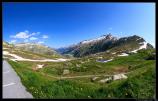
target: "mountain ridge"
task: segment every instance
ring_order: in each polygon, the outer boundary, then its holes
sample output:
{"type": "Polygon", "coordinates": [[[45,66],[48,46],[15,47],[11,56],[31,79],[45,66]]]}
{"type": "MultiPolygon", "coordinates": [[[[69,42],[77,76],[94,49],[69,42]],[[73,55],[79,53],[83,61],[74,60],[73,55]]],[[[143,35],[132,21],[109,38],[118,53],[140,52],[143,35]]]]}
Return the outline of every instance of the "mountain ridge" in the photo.
{"type": "Polygon", "coordinates": [[[153,46],[151,44],[147,43],[146,42],[143,38],[137,35],[135,35],[124,37],[118,38],[114,36],[113,37],[111,33],[106,34],[99,37],[87,40],[83,40],[83,41],[76,43],[78,44],[73,44],[69,46],[55,49],[55,48],[50,47],[46,45],[34,42],[25,42],[14,44],[10,44],[4,41],[3,44],[4,45],[8,45],[9,47],[13,47],[24,50],[29,51],[36,53],[44,54],[49,55],[57,54],[66,55],[68,54],[75,57],[80,57],[88,55],[93,54],[100,52],[104,52],[108,50],[112,50],[127,51],[136,52],[136,50],[138,50],[140,46],[144,44],[147,45],[143,47],[148,48],[153,48],[153,46]]]}
{"type": "MultiPolygon", "coordinates": [[[[71,45],[67,47],[61,48],[56,49],[56,51],[60,53],[61,54],[71,54],[76,57],[81,57],[87,55],[93,54],[98,52],[102,52],[112,48],[118,47],[119,45],[120,49],[122,47],[128,46],[128,48],[124,50],[126,50],[131,51],[136,49],[140,47],[141,45],[138,43],[146,42],[143,38],[137,35],[133,35],[131,36],[118,38],[113,36],[112,35],[110,32],[109,34],[100,36],[100,37],[93,39],[88,40],[84,40],[72,46],[71,45]]],[[[148,42],[146,48],[152,48],[154,47],[150,44],[148,42]]]]}

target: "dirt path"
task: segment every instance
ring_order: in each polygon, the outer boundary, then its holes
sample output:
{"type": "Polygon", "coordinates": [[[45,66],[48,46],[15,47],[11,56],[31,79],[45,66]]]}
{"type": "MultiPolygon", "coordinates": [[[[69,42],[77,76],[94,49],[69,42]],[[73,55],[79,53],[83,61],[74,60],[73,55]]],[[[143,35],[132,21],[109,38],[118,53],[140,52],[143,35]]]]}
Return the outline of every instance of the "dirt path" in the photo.
{"type": "MultiPolygon", "coordinates": [[[[108,75],[102,75],[104,74],[96,75],[87,75],[79,76],[75,76],[67,77],[69,76],[65,77],[61,76],[62,77],[58,76],[53,76],[48,74],[42,73],[41,72],[42,75],[50,77],[57,79],[67,79],[80,78],[85,78],[94,77],[98,76],[96,77],[102,76],[106,77],[107,76],[111,76],[116,75],[118,74],[108,75]]],[[[126,72],[128,73],[118,73],[121,74],[127,74],[131,72],[126,72]]]]}

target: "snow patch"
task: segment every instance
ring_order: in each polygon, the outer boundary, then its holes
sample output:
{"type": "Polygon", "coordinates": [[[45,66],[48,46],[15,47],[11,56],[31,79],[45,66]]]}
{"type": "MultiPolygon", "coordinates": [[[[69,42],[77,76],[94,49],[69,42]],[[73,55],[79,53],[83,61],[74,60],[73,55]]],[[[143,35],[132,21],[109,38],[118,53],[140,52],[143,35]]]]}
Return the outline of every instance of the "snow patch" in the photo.
{"type": "Polygon", "coordinates": [[[140,42],[139,44],[144,44],[144,42],[140,42]]]}
{"type": "Polygon", "coordinates": [[[8,55],[9,53],[10,52],[4,51],[3,50],[3,55],[8,55]]]}
{"type": "Polygon", "coordinates": [[[135,40],[137,41],[141,39],[143,38],[139,38],[137,39],[135,40]]]}
{"type": "Polygon", "coordinates": [[[68,59],[64,59],[60,58],[60,59],[57,60],[59,61],[66,61],[68,59]]]}
{"type": "Polygon", "coordinates": [[[3,51],[3,55],[9,55],[15,58],[16,59],[12,59],[10,60],[17,61],[28,61],[41,62],[60,62],[69,60],[70,59],[65,59],[61,58],[54,60],[55,59],[51,59],[37,60],[29,59],[23,58],[17,55],[9,53],[8,51],[3,51]]]}
{"type": "Polygon", "coordinates": [[[120,55],[117,56],[128,56],[128,54],[124,53],[123,53],[120,55]]]}
{"type": "Polygon", "coordinates": [[[80,42],[83,44],[85,44],[98,41],[99,40],[101,40],[107,37],[105,36],[101,36],[103,37],[100,37],[96,39],[87,40],[80,42]]]}
{"type": "Polygon", "coordinates": [[[142,49],[146,49],[147,47],[147,42],[144,42],[142,46],[140,46],[139,50],[142,49]]]}
{"type": "Polygon", "coordinates": [[[138,50],[145,49],[147,48],[147,42],[142,42],[138,44],[144,44],[140,46],[139,49],[137,49],[130,52],[137,53],[138,50]]]}
{"type": "Polygon", "coordinates": [[[131,51],[133,53],[137,53],[138,49],[131,51]]]}
{"type": "Polygon", "coordinates": [[[95,61],[105,63],[113,60],[114,59],[110,59],[108,60],[97,60],[95,61]]]}
{"type": "Polygon", "coordinates": [[[17,59],[23,59],[23,58],[14,54],[12,54],[7,51],[3,51],[3,55],[9,55],[17,59]]]}

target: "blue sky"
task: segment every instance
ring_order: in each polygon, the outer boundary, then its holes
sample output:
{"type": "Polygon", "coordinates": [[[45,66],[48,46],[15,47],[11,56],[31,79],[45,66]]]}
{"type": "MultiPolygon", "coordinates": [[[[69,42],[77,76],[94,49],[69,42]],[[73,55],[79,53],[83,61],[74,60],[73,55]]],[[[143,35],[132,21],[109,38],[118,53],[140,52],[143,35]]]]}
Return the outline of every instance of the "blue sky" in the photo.
{"type": "Polygon", "coordinates": [[[66,3],[37,3],[29,2],[31,3],[3,3],[2,13],[3,13],[2,17],[3,21],[3,40],[9,42],[15,43],[22,42],[37,42],[45,44],[51,47],[56,48],[62,47],[74,44],[84,40],[96,38],[100,36],[111,32],[113,36],[120,37],[124,37],[134,35],[138,35],[144,38],[145,40],[153,45],[155,44],[155,3],[70,3],[72,2],[66,3]]]}

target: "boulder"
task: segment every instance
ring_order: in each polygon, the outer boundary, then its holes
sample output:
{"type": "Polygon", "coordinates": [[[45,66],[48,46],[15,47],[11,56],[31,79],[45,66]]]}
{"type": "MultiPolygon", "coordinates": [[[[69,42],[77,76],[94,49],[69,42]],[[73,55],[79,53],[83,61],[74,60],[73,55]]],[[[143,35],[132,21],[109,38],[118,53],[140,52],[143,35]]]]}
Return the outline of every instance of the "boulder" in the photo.
{"type": "Polygon", "coordinates": [[[90,80],[94,81],[100,77],[94,77],[90,80]]]}
{"type": "Polygon", "coordinates": [[[100,80],[99,82],[101,83],[105,83],[113,79],[111,78],[113,77],[108,77],[108,78],[100,80]]]}
{"type": "Polygon", "coordinates": [[[71,72],[67,69],[64,69],[63,71],[63,75],[69,74],[71,72]]]}
{"type": "Polygon", "coordinates": [[[37,65],[37,68],[43,68],[44,64],[40,65],[37,65]]]}
{"type": "Polygon", "coordinates": [[[113,80],[126,79],[128,77],[126,75],[122,74],[116,74],[118,75],[113,75],[113,80]]]}

